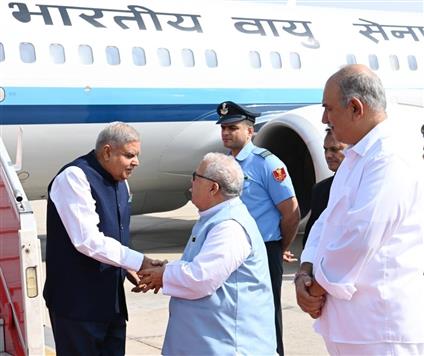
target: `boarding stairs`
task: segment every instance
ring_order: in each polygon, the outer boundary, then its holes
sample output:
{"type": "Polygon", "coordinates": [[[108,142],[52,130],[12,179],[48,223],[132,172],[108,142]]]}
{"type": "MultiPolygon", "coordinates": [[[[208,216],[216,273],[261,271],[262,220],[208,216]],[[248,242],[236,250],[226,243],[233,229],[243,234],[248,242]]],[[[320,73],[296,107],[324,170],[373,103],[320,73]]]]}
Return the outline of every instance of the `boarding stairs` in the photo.
{"type": "Polygon", "coordinates": [[[34,215],[3,142],[0,136],[0,356],[9,355],[17,356],[26,355],[44,355],[43,307],[41,292],[41,252],[40,243],[38,239],[34,215]]]}

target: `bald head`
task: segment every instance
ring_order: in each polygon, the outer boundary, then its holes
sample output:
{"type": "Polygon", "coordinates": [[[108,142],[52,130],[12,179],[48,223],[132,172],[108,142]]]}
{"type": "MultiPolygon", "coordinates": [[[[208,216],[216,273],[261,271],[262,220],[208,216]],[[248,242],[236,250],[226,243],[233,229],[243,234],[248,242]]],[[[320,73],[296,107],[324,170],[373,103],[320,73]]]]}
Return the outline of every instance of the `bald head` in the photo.
{"type": "Polygon", "coordinates": [[[365,66],[356,64],[346,66],[339,70],[329,78],[324,88],[323,101],[324,112],[322,122],[330,127],[334,135],[337,140],[349,144],[355,144],[371,130],[386,118],[386,100],[384,88],[378,76],[365,66]]]}
{"type": "Polygon", "coordinates": [[[386,108],[386,101],[385,90],[379,77],[367,67],[365,65],[357,64],[349,65],[344,67],[330,77],[328,82],[333,81],[339,88],[341,105],[346,107],[352,98],[358,98],[362,103],[367,105],[369,109],[375,112],[384,112],[386,108]]]}

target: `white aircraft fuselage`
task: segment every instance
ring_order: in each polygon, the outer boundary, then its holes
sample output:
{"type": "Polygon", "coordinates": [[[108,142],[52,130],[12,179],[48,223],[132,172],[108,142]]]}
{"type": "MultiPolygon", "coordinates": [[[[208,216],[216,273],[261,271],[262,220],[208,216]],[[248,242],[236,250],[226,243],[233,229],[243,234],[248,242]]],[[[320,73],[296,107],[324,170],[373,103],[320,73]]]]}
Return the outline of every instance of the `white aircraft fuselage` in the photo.
{"type": "Polygon", "coordinates": [[[183,205],[187,200],[191,173],[206,152],[223,150],[215,107],[222,101],[231,100],[263,114],[258,121],[255,142],[277,154],[288,166],[304,216],[308,211],[312,185],[330,174],[325,162],[322,147],[324,127],[321,123],[322,90],[328,77],[342,66],[351,63],[363,63],[375,70],[385,85],[390,103],[389,116],[395,119],[410,142],[421,140],[420,128],[424,122],[423,108],[424,24],[420,14],[297,7],[262,3],[228,1],[190,1],[54,0],[28,1],[0,1],[0,133],[10,153],[14,156],[19,127],[23,133],[23,161],[19,176],[29,199],[45,198],[49,182],[63,165],[92,149],[98,132],[110,121],[130,122],[140,131],[142,139],[141,164],[129,181],[133,195],[133,214],[169,210],[183,205]]]}

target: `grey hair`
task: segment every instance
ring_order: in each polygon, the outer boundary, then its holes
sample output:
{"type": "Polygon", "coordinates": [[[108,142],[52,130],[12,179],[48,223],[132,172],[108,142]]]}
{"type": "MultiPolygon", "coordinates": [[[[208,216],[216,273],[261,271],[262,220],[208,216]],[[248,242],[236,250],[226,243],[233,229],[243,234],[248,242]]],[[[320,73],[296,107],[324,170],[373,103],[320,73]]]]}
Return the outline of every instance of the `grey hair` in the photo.
{"type": "Polygon", "coordinates": [[[111,123],[102,130],[98,135],[95,148],[97,153],[105,144],[110,144],[116,146],[121,146],[134,141],[140,141],[140,136],[138,132],[131,126],[125,123],[116,121],[111,123]]]}
{"type": "Polygon", "coordinates": [[[356,72],[351,69],[352,68],[348,66],[343,68],[334,75],[334,77],[337,81],[340,89],[341,97],[340,99],[342,106],[346,108],[351,99],[356,98],[365,103],[374,111],[385,111],[386,107],[386,97],[383,85],[379,77],[371,71],[366,71],[356,72]]]}
{"type": "Polygon", "coordinates": [[[223,195],[227,197],[233,197],[240,196],[243,188],[244,176],[242,169],[233,156],[227,155],[220,153],[207,153],[201,161],[206,163],[206,167],[204,175],[218,182],[221,188],[223,195]]]}

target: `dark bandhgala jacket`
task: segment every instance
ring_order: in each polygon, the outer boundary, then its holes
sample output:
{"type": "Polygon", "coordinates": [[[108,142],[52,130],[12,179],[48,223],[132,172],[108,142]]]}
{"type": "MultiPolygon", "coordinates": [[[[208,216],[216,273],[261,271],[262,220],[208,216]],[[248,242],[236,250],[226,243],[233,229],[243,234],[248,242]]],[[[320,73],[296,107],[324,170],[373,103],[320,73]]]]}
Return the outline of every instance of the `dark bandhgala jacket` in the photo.
{"type": "MultiPolygon", "coordinates": [[[[123,286],[125,275],[125,270],[95,260],[77,251],[73,245],[59,216],[55,206],[49,196],[47,208],[46,280],[43,294],[48,308],[58,316],[79,320],[90,321],[108,321],[120,314],[127,318],[127,311],[123,286]]],[[[108,172],[104,170],[97,160],[93,150],[86,155],[78,158],[61,169],[59,173],[69,166],[77,166],[83,170],[90,185],[92,197],[96,202],[96,211],[100,218],[98,229],[107,236],[116,239],[127,247],[129,240],[129,226],[130,216],[129,193],[125,181],[116,182],[108,172]]],[[[53,180],[48,187],[49,193],[53,180]]]]}
{"type": "Polygon", "coordinates": [[[311,214],[305,227],[303,242],[303,246],[305,246],[309,233],[314,223],[325,209],[328,204],[330,188],[334,178],[334,176],[330,176],[314,185],[312,189],[311,204],[311,214]]]}

